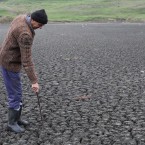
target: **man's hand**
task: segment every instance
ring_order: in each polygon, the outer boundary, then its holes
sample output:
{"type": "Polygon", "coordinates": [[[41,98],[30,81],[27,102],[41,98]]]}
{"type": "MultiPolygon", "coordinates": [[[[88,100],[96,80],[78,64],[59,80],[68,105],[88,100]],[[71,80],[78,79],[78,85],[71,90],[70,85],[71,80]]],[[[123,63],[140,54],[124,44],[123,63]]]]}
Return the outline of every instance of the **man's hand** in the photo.
{"type": "Polygon", "coordinates": [[[37,92],[38,94],[39,90],[39,84],[37,83],[33,84],[32,85],[32,90],[36,93],[37,92]]]}

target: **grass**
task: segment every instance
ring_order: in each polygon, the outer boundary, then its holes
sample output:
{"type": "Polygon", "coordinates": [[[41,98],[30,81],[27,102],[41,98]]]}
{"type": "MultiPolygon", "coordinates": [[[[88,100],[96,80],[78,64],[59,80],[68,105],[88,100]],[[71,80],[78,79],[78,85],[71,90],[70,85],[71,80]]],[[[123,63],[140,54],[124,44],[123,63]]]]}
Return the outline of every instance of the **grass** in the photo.
{"type": "Polygon", "coordinates": [[[118,21],[118,20],[122,21],[139,22],[143,22],[145,18],[145,1],[143,0],[30,0],[0,0],[0,22],[4,19],[8,19],[11,21],[16,15],[35,11],[35,10],[44,8],[46,11],[48,15],[49,19],[49,21],[74,22],[93,21],[99,22],[102,21],[118,21]]]}

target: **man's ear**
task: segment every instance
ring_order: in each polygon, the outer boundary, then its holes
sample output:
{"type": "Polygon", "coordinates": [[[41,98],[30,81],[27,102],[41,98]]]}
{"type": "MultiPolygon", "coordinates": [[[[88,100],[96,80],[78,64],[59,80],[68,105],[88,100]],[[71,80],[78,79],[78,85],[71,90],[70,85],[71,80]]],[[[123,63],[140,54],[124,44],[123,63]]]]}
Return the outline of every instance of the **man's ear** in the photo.
{"type": "Polygon", "coordinates": [[[32,18],[31,20],[31,24],[34,24],[34,20],[32,18]]]}
{"type": "Polygon", "coordinates": [[[32,28],[34,26],[36,22],[32,19],[31,18],[31,22],[32,28]]]}

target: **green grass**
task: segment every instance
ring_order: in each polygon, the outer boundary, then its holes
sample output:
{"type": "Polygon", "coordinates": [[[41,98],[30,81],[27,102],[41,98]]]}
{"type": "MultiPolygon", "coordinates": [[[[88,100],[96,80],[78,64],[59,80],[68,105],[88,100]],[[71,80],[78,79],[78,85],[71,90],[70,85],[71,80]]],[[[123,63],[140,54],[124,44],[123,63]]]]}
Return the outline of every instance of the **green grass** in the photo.
{"type": "Polygon", "coordinates": [[[12,20],[16,15],[35,11],[35,10],[44,8],[46,11],[48,15],[49,19],[49,21],[59,21],[66,22],[64,21],[73,22],[94,21],[98,22],[103,21],[114,21],[118,20],[122,21],[139,22],[143,22],[145,18],[145,0],[3,0],[5,1],[0,0],[0,21],[1,21],[6,18],[12,20]]]}

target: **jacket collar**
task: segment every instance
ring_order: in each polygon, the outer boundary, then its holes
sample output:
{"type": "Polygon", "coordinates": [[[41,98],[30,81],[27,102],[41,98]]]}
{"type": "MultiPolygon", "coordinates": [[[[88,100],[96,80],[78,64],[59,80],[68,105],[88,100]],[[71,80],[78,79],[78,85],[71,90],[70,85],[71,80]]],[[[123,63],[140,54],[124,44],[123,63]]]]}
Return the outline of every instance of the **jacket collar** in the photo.
{"type": "Polygon", "coordinates": [[[28,25],[33,35],[35,35],[35,32],[33,28],[32,27],[31,23],[31,19],[30,15],[27,15],[26,18],[26,22],[28,25]]]}

